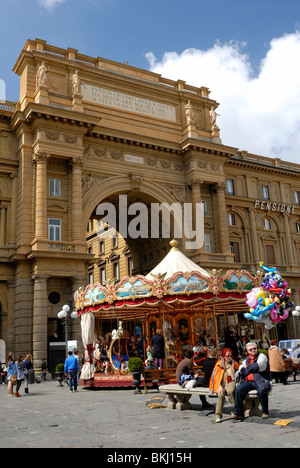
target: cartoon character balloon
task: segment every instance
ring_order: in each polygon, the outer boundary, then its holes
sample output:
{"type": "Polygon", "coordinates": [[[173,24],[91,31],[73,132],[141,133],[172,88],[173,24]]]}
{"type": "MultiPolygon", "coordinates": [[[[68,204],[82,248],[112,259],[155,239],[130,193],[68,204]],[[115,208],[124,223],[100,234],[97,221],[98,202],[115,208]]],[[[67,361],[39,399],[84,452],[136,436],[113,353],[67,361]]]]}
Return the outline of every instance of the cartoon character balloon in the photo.
{"type": "Polygon", "coordinates": [[[283,280],[278,270],[274,267],[267,267],[260,261],[260,265],[265,272],[264,278],[260,286],[251,290],[247,295],[246,303],[249,307],[249,312],[244,314],[245,318],[255,321],[259,323],[263,323],[268,330],[277,325],[279,322],[288,318],[289,312],[293,306],[293,304],[289,299],[291,292],[286,281],[283,280]]]}

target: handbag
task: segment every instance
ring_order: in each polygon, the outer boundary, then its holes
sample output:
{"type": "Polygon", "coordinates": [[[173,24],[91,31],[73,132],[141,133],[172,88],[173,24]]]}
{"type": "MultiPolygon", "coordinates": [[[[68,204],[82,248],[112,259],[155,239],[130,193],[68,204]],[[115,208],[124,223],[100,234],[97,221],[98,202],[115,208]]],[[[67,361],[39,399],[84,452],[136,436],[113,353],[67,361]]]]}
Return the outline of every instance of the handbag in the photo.
{"type": "Polygon", "coordinates": [[[12,375],[11,381],[13,386],[14,385],[17,384],[17,376],[16,375],[12,375]]]}

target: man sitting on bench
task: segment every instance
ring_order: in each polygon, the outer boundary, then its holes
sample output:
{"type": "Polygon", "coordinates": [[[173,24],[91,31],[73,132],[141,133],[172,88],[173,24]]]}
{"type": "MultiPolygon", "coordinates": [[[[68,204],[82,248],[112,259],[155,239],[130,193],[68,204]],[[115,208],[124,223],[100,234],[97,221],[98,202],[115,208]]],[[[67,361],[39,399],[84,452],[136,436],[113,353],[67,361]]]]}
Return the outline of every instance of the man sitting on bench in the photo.
{"type": "Polygon", "coordinates": [[[259,397],[262,408],[262,418],[265,419],[269,418],[268,395],[272,387],[272,378],[268,358],[263,354],[258,351],[256,343],[250,342],[246,345],[246,348],[248,355],[240,367],[238,373],[241,379],[241,382],[238,386],[235,395],[235,406],[232,415],[232,419],[242,419],[243,411],[243,403],[248,393],[252,390],[256,390],[259,397]]]}
{"type": "MultiPolygon", "coordinates": [[[[184,388],[187,382],[192,380],[195,382],[195,386],[197,386],[197,381],[199,377],[199,374],[194,374],[192,357],[193,358],[195,353],[191,350],[187,350],[185,354],[185,358],[178,364],[176,371],[176,382],[184,388]]],[[[202,403],[202,409],[206,409],[211,407],[212,405],[206,401],[206,395],[200,395],[200,399],[202,403]]]]}

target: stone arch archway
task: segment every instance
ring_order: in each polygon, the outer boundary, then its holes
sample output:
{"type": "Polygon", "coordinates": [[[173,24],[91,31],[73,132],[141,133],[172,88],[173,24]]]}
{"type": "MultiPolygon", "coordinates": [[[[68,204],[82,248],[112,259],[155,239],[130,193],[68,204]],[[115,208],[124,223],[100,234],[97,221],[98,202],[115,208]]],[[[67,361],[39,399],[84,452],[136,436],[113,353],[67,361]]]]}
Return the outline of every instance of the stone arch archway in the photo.
{"type": "MultiPolygon", "coordinates": [[[[83,197],[83,224],[85,227],[91,217],[97,218],[96,211],[97,206],[101,203],[106,202],[112,203],[118,211],[118,199],[119,195],[126,195],[129,204],[138,202],[146,205],[151,210],[151,203],[161,204],[164,203],[171,207],[172,205],[181,210],[181,204],[169,193],[167,189],[151,181],[143,180],[143,176],[129,174],[126,175],[108,178],[93,186],[83,197]]],[[[173,238],[175,222],[177,227],[175,231],[179,232],[182,227],[180,224],[181,220],[171,213],[170,220],[170,236],[163,238],[151,238],[149,231],[149,237],[140,239],[133,239],[128,235],[126,242],[132,257],[134,268],[134,274],[139,273],[144,274],[154,267],[168,252],[170,239],[173,238]]],[[[182,239],[177,237],[180,247],[182,247],[182,239]]]]}

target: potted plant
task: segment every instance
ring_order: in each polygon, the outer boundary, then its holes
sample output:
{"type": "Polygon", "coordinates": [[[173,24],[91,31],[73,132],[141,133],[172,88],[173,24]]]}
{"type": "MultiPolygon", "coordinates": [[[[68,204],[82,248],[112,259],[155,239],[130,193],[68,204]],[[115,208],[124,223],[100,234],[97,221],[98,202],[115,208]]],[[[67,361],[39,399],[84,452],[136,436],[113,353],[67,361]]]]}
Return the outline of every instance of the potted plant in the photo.
{"type": "Polygon", "coordinates": [[[130,359],[129,358],[128,365],[129,372],[131,372],[133,377],[133,384],[135,387],[135,394],[137,393],[141,393],[141,391],[139,388],[139,386],[141,382],[141,374],[143,370],[143,362],[141,358],[135,357],[130,359]]]}
{"type": "Polygon", "coordinates": [[[64,364],[62,363],[60,363],[56,365],[55,372],[53,375],[54,378],[58,381],[60,385],[58,386],[63,386],[62,383],[62,382],[64,378],[64,364]]]}

